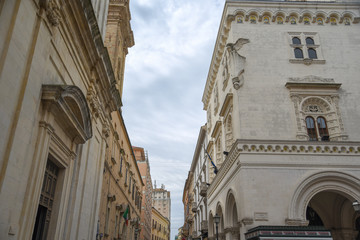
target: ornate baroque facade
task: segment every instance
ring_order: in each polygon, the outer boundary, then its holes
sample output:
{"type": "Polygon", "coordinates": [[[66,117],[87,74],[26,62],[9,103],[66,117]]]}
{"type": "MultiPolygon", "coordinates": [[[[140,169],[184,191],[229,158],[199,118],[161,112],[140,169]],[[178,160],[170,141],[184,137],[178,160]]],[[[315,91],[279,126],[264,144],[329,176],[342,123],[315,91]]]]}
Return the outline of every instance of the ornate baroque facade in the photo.
{"type": "MultiPolygon", "coordinates": [[[[141,228],[140,224],[141,208],[141,204],[143,196],[142,191],[144,184],[136,160],[121,112],[120,107],[116,111],[111,114],[112,123],[109,127],[109,135],[107,141],[105,156],[105,163],[103,171],[103,179],[101,200],[99,217],[98,238],[103,239],[139,239],[141,228]]],[[[130,24],[130,19],[129,2],[121,0],[110,0],[109,2],[106,26],[105,43],[110,59],[113,71],[113,75],[115,82],[113,91],[115,91],[122,95],[123,76],[126,56],[128,52],[128,48],[134,45],[133,35],[130,24]]]]}
{"type": "Polygon", "coordinates": [[[102,41],[105,31],[106,12],[102,11],[108,8],[108,2],[84,0],[71,1],[45,0],[6,0],[0,2],[0,96],[1,120],[0,127],[3,133],[0,139],[0,213],[0,239],[96,239],[104,165],[111,123],[111,114],[122,106],[108,53],[102,41]]]}
{"type": "Polygon", "coordinates": [[[275,239],[287,234],[293,235],[310,230],[334,240],[356,239],[359,229],[359,214],[351,207],[354,201],[360,201],[360,128],[357,120],[360,113],[358,102],[360,89],[358,81],[359,72],[360,30],[360,1],[320,1],[316,2],[292,1],[235,1],[226,1],[207,80],[203,96],[204,109],[207,113],[207,151],[219,169],[216,175],[208,161],[209,185],[207,192],[207,212],[209,223],[209,239],[214,239],[216,234],[214,219],[215,214],[220,216],[218,231],[220,239],[246,239],[253,240],[265,237],[275,239]]]}

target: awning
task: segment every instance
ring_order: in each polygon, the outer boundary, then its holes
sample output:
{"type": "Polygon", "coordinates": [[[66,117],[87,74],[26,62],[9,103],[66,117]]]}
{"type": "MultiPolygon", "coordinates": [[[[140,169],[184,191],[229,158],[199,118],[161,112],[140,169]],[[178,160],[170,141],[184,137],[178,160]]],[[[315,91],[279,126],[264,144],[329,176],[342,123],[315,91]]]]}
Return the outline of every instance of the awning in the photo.
{"type": "Polygon", "coordinates": [[[246,240],[333,240],[332,236],[330,231],[322,227],[316,227],[310,226],[306,227],[302,226],[259,226],[249,230],[245,235],[246,240]]]}

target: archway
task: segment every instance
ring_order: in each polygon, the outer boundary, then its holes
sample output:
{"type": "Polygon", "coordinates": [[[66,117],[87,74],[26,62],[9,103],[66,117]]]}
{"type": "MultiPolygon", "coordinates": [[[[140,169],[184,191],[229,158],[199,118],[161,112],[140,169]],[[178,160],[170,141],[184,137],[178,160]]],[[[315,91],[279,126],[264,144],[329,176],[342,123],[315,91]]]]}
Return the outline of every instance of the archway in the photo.
{"type": "Polygon", "coordinates": [[[225,225],[228,230],[226,234],[228,235],[228,239],[236,240],[240,239],[240,229],[238,220],[238,216],[237,207],[234,195],[233,195],[232,191],[229,191],[225,207],[226,208],[225,212],[226,222],[225,220],[225,225]]]}
{"type": "Polygon", "coordinates": [[[357,178],[347,173],[334,171],[323,171],[321,172],[313,173],[309,176],[303,179],[298,186],[295,191],[289,207],[289,220],[296,222],[301,225],[322,225],[327,229],[331,231],[334,240],[346,240],[355,239],[358,233],[356,222],[357,219],[360,215],[356,213],[352,206],[352,202],[359,199],[360,193],[360,180],[357,178]]]}
{"type": "Polygon", "coordinates": [[[307,206],[306,217],[309,222],[309,226],[323,226],[327,229],[330,230],[334,240],[346,240],[355,239],[358,233],[356,226],[357,214],[354,210],[352,206],[352,202],[345,193],[337,192],[328,190],[320,192],[313,196],[307,206]]]}
{"type": "MultiPolygon", "coordinates": [[[[222,208],[219,202],[217,206],[216,212],[220,217],[220,221],[218,225],[218,230],[219,240],[225,240],[224,223],[224,216],[222,208]]],[[[216,233],[215,234],[216,236],[216,233]]]]}

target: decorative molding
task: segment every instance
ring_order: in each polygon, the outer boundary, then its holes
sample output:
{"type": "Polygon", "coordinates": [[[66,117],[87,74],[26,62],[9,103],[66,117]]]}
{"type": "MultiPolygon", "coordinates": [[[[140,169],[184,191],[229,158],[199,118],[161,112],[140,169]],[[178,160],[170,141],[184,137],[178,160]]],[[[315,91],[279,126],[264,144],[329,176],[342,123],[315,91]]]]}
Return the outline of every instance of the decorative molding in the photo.
{"type": "Polygon", "coordinates": [[[285,219],[285,224],[288,226],[308,226],[309,222],[308,220],[305,221],[301,219],[287,219],[289,218],[285,219]]]}
{"type": "Polygon", "coordinates": [[[251,218],[244,218],[241,220],[241,224],[242,223],[245,225],[252,225],[254,222],[255,221],[251,218]]]}
{"type": "Polygon", "coordinates": [[[312,75],[309,75],[309,76],[293,78],[289,78],[289,81],[292,82],[298,82],[315,83],[335,83],[334,79],[332,78],[324,78],[312,75]]]}
{"type": "Polygon", "coordinates": [[[57,85],[42,85],[42,100],[45,104],[50,102],[51,106],[50,111],[53,112],[56,117],[58,122],[62,124],[64,128],[69,129],[68,133],[73,140],[78,144],[84,143],[92,137],[92,128],[89,108],[85,97],[81,90],[77,86],[57,85]]]}
{"type": "MultiPolygon", "coordinates": [[[[265,155],[263,154],[276,155],[305,155],[336,156],[360,156],[360,142],[331,142],[297,141],[279,141],[243,140],[237,139],[232,148],[212,182],[207,191],[207,196],[210,202],[214,193],[218,188],[219,185],[228,174],[232,166],[234,165],[240,154],[258,154],[265,155]]],[[[239,161],[236,167],[240,167],[243,165],[239,161]]]]}
{"type": "Polygon", "coordinates": [[[321,115],[325,117],[327,121],[327,125],[331,141],[338,141],[347,140],[348,137],[345,131],[338,102],[339,97],[338,93],[341,83],[335,83],[333,79],[313,76],[309,76],[302,78],[290,78],[288,82],[284,85],[290,90],[290,98],[294,105],[297,127],[296,139],[301,140],[308,140],[307,127],[306,129],[305,117],[310,116],[316,118],[321,115]]]}
{"type": "Polygon", "coordinates": [[[40,6],[45,9],[47,19],[51,24],[51,25],[55,27],[59,25],[61,18],[60,9],[57,4],[55,0],[40,0],[40,6]]]}
{"type": "Polygon", "coordinates": [[[215,124],[214,128],[211,134],[211,137],[215,137],[221,128],[222,124],[222,123],[221,121],[217,121],[215,124]]]}
{"type": "Polygon", "coordinates": [[[228,106],[231,106],[232,105],[233,95],[232,93],[228,93],[225,98],[224,102],[219,113],[219,116],[224,117],[226,112],[227,112],[228,108],[228,106]]]}
{"type": "Polygon", "coordinates": [[[302,59],[289,59],[289,62],[292,63],[296,63],[308,65],[315,64],[325,64],[326,62],[326,60],[319,59],[315,59],[306,58],[302,59]]]}

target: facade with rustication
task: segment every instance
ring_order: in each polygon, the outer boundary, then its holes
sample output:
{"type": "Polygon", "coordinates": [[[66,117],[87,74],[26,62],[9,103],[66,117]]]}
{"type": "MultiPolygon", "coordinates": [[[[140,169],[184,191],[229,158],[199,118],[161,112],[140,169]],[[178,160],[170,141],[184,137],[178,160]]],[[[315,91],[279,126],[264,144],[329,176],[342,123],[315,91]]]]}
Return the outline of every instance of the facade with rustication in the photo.
{"type": "Polygon", "coordinates": [[[360,67],[360,1],[226,1],[202,99],[207,116],[207,151],[219,170],[216,175],[209,162],[209,187],[207,191],[209,230],[209,239],[215,239],[216,233],[214,218],[216,214],[221,217],[218,226],[219,239],[282,239],[286,236],[292,238],[308,232],[306,239],[312,234],[321,235],[327,239],[354,239],[358,236],[360,217],[351,204],[360,200],[360,126],[358,119],[360,115],[360,86],[359,81],[360,67]]]}

